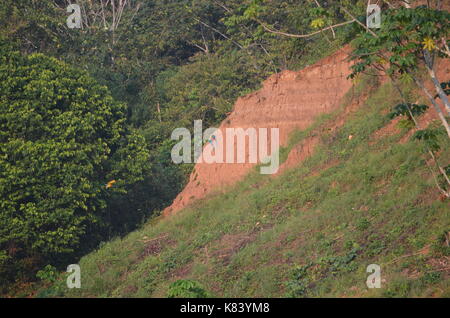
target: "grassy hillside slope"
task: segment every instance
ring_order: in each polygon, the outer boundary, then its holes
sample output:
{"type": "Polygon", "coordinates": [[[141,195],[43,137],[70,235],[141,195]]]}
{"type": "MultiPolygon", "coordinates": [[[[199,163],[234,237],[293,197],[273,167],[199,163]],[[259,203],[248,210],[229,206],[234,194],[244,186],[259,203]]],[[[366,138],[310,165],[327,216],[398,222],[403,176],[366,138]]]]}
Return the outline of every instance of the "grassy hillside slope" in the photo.
{"type": "MultiPolygon", "coordinates": [[[[211,297],[291,297],[450,296],[449,248],[444,243],[444,234],[450,231],[450,203],[440,201],[429,172],[424,163],[420,145],[405,138],[406,132],[392,129],[385,133],[377,133],[390,122],[385,113],[399,100],[395,91],[389,84],[382,85],[371,80],[363,80],[347,98],[340,110],[330,115],[323,116],[308,130],[295,133],[290,146],[309,136],[319,135],[321,140],[313,155],[300,165],[276,178],[253,174],[224,194],[218,194],[196,204],[172,217],[152,220],[141,229],[123,238],[107,243],[80,260],[82,288],[78,290],[67,290],[64,274],[56,283],[41,289],[37,297],[69,296],[74,297],[166,297],[171,284],[180,279],[196,280],[211,297]],[[380,264],[382,273],[382,289],[370,289],[366,288],[366,269],[369,264],[380,264]],[[364,100],[361,107],[347,115],[346,123],[336,131],[326,128],[356,99],[364,100]]],[[[450,158],[449,141],[442,139],[445,151],[440,158],[450,158]]]]}

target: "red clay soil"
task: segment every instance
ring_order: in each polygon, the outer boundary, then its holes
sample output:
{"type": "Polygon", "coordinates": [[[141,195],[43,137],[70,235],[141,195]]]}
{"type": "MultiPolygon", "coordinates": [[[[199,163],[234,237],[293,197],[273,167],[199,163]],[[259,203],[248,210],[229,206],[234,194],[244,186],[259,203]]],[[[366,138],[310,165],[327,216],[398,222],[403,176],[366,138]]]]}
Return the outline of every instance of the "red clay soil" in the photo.
{"type": "MultiPolygon", "coordinates": [[[[334,54],[321,60],[315,64],[300,71],[285,71],[275,74],[265,81],[262,88],[258,91],[238,99],[230,116],[222,122],[219,128],[225,137],[225,128],[279,128],[280,138],[280,146],[286,146],[290,133],[297,129],[306,129],[319,115],[331,112],[339,107],[345,94],[352,88],[352,82],[346,78],[350,72],[351,62],[347,59],[351,48],[347,46],[334,54]]],[[[175,213],[194,201],[212,193],[223,191],[228,187],[243,179],[256,164],[249,163],[249,154],[245,153],[246,163],[197,163],[184,190],[177,196],[171,205],[162,212],[165,216],[175,213]]],[[[317,137],[308,137],[292,149],[286,161],[281,165],[277,175],[305,160],[314,150],[319,141],[317,137]]],[[[358,108],[365,98],[363,100],[352,103],[336,120],[331,129],[335,129],[343,125],[348,114],[358,108]]],[[[438,78],[443,81],[448,79],[450,75],[449,61],[441,61],[436,68],[438,78]]],[[[373,135],[375,139],[397,132],[395,121],[373,135]]],[[[437,119],[436,111],[431,108],[419,121],[422,128],[426,127],[432,120],[437,119]]],[[[427,80],[426,85],[430,92],[436,93],[431,82],[427,80]]],[[[207,145],[203,148],[204,152],[211,145],[207,145]]],[[[222,146],[226,148],[226,139],[222,146]]]]}
{"type": "MultiPolygon", "coordinates": [[[[280,145],[285,146],[288,141],[289,134],[296,129],[304,129],[311,125],[318,115],[331,112],[339,107],[344,96],[352,86],[352,82],[346,78],[350,72],[351,63],[348,59],[349,47],[345,47],[334,54],[321,60],[317,63],[300,71],[285,71],[275,74],[265,81],[262,88],[258,91],[238,99],[230,116],[222,122],[219,128],[225,137],[225,128],[279,128],[280,140],[280,145]]],[[[246,163],[197,163],[184,190],[177,196],[172,205],[164,210],[163,215],[169,215],[175,213],[197,199],[203,198],[210,193],[220,191],[242,179],[255,165],[248,160],[248,153],[246,153],[246,163]]],[[[303,159],[303,154],[300,158],[288,159],[289,166],[294,162],[298,163],[299,159],[303,159]]],[[[226,148],[226,139],[223,144],[226,148]]]]}
{"type": "MultiPolygon", "coordinates": [[[[279,170],[275,176],[279,175],[283,173],[287,170],[293,168],[310,156],[314,152],[315,148],[319,143],[320,139],[320,130],[319,133],[312,134],[312,135],[304,139],[293,147],[293,148],[288,155],[287,159],[280,166],[279,170]]],[[[357,108],[365,102],[368,96],[364,95],[354,100],[348,105],[346,107],[342,113],[337,116],[334,120],[328,123],[324,126],[319,127],[322,131],[326,129],[330,132],[335,131],[342,126],[343,126],[349,114],[357,110],[357,108]]],[[[353,136],[349,136],[349,139],[354,137],[353,136]]],[[[384,80],[385,76],[380,78],[384,80]]]]}

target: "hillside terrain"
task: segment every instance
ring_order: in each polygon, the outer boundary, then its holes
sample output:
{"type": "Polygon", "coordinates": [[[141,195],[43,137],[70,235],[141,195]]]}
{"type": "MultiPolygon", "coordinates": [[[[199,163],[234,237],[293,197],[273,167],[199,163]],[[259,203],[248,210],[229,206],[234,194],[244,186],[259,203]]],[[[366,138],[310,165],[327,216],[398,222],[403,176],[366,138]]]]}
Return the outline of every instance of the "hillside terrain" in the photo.
{"type": "Polygon", "coordinates": [[[450,297],[450,18],[450,2],[438,0],[376,1],[344,0],[148,0],[1,0],[0,5],[0,209],[0,297],[450,297]]]}
{"type": "MultiPolygon", "coordinates": [[[[450,208],[448,200],[440,200],[426,166],[419,159],[422,151],[419,143],[410,140],[411,134],[387,117],[388,110],[401,99],[390,83],[376,76],[364,76],[353,82],[344,80],[345,58],[338,52],[325,61],[340,61],[337,65],[332,63],[325,65],[321,62],[297,73],[287,72],[273,77],[266,82],[261,90],[239,100],[230,118],[247,127],[256,124],[255,118],[261,118],[260,124],[273,123],[269,111],[272,106],[283,120],[278,125],[290,131],[283,140],[282,158],[292,161],[276,177],[259,175],[254,167],[238,167],[230,174],[213,174],[215,166],[195,168],[199,175],[211,179],[210,184],[227,185],[218,192],[212,191],[180,208],[177,213],[155,218],[136,232],[103,245],[96,251],[80,259],[83,289],[67,290],[63,276],[59,282],[41,290],[37,296],[114,297],[167,297],[179,280],[189,281],[210,296],[217,297],[412,297],[417,296],[450,297],[450,262],[447,236],[450,229],[450,208]],[[304,86],[313,85],[307,75],[322,67],[336,68],[330,74],[338,73],[337,82],[316,93],[302,94],[304,86]],[[382,273],[382,289],[366,288],[366,267],[371,264],[380,264],[382,273]],[[255,101],[265,95],[274,82],[277,86],[290,88],[261,103],[255,101]],[[322,98],[333,101],[328,107],[320,103],[322,98]]],[[[407,85],[403,89],[418,100],[424,99],[419,93],[407,85]]],[[[450,157],[448,140],[441,139],[446,146],[440,155],[443,159],[450,157]]],[[[429,111],[421,120],[423,124],[430,124],[435,117],[429,111]]],[[[439,75],[448,76],[448,65],[441,64],[439,75]]]]}

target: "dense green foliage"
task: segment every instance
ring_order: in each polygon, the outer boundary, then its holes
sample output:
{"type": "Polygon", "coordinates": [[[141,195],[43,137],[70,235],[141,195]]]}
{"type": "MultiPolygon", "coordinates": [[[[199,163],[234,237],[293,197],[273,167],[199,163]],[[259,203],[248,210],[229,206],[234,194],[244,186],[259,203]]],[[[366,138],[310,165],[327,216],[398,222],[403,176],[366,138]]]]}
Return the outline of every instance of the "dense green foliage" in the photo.
{"type": "MultiPolygon", "coordinates": [[[[424,52],[427,50],[432,51],[438,47],[442,46],[442,39],[446,39],[450,32],[450,13],[446,11],[432,9],[424,6],[412,9],[401,7],[397,9],[384,12],[383,17],[383,22],[380,29],[370,32],[360,33],[354,43],[356,47],[354,59],[360,60],[353,67],[355,75],[377,64],[385,67],[386,73],[391,75],[404,74],[411,76],[414,71],[416,71],[425,64],[424,52]]],[[[439,51],[437,51],[442,57],[446,56],[439,51]]]]}
{"type": "Polygon", "coordinates": [[[61,258],[51,256],[78,253],[98,244],[98,239],[110,238],[101,232],[105,230],[116,232],[124,231],[124,226],[135,223],[137,204],[133,203],[124,210],[114,206],[127,199],[127,192],[143,179],[150,166],[149,155],[143,137],[127,128],[125,124],[125,107],[111,98],[107,89],[99,85],[85,72],[76,70],[55,59],[36,54],[25,56],[0,45],[0,205],[0,249],[3,256],[1,265],[3,281],[5,272],[28,272],[48,261],[59,262],[61,258]],[[105,184],[112,180],[117,180],[113,188],[106,189],[105,184]],[[92,242],[79,244],[88,234],[92,242]]]}

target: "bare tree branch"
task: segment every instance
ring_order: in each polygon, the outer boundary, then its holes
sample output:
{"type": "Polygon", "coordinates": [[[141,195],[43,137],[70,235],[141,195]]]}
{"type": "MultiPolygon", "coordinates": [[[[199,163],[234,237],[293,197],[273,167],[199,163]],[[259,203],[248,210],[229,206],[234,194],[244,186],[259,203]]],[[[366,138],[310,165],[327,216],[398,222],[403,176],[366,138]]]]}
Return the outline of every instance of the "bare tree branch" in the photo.
{"type": "Polygon", "coordinates": [[[201,24],[217,33],[226,39],[231,41],[241,49],[243,49],[243,47],[237,42],[233,40],[229,37],[224,34],[215,28],[200,20],[196,18],[194,18],[195,21],[201,24]]]}
{"type": "Polygon", "coordinates": [[[375,33],[365,25],[358,20],[357,20],[355,16],[350,13],[345,7],[341,6],[341,7],[347,15],[348,15],[352,18],[353,18],[356,23],[357,23],[365,29],[375,37],[379,38],[377,37],[379,36],[375,33]]]}
{"type": "Polygon", "coordinates": [[[348,21],[327,27],[315,32],[307,34],[293,34],[280,31],[274,30],[271,29],[260,20],[256,19],[257,22],[267,31],[271,33],[272,33],[289,37],[298,38],[306,38],[319,34],[324,31],[332,28],[336,28],[342,26],[355,22],[355,20],[348,21]]]}

